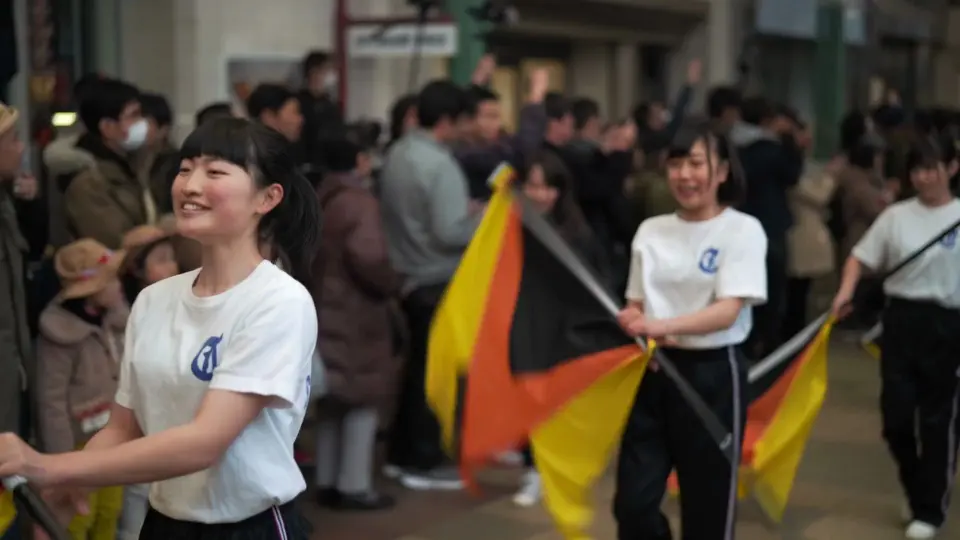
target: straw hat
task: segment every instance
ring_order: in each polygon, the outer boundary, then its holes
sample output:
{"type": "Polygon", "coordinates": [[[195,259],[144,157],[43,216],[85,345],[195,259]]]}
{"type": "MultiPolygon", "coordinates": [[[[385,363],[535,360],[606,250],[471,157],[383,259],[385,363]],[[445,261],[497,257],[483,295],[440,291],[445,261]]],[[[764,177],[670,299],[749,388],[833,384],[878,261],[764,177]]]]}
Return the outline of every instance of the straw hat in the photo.
{"type": "Polygon", "coordinates": [[[113,252],[98,242],[92,239],[81,239],[63,247],[55,254],[54,265],[62,287],[60,298],[64,300],[88,297],[101,291],[116,277],[118,270],[124,259],[124,252],[113,252]]]}
{"type": "Polygon", "coordinates": [[[0,103],[0,135],[6,132],[15,125],[19,115],[17,110],[1,102],[0,103]]]}

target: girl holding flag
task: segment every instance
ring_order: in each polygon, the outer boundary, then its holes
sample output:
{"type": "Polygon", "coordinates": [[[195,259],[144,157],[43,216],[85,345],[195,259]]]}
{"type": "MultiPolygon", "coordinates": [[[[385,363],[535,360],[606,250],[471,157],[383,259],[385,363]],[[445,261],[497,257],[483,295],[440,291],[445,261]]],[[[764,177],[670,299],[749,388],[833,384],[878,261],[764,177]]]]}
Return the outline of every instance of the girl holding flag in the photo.
{"type": "MultiPolygon", "coordinates": [[[[944,521],[951,489],[956,473],[960,400],[960,249],[955,228],[909,264],[886,279],[883,286],[888,301],[882,317],[883,333],[881,340],[881,412],[884,438],[898,466],[899,478],[906,494],[909,510],[906,537],[915,540],[933,538],[944,521]]],[[[951,194],[949,180],[958,170],[956,154],[952,146],[925,140],[915,144],[908,155],[909,177],[918,195],[889,207],[883,212],[855,247],[844,265],[841,284],[833,303],[834,314],[841,317],[849,312],[856,287],[865,268],[879,273],[906,259],[953,224],[960,222],[960,202],[951,194]]]]}
{"type": "Polygon", "coordinates": [[[667,157],[668,184],[680,207],[677,213],[650,218],[641,224],[632,245],[632,260],[626,296],[629,306],[618,315],[621,326],[632,336],[645,336],[660,341],[664,353],[701,396],[732,435],[734,462],[730,463],[692,408],[667,376],[651,364],[638,391],[621,441],[614,508],[619,540],[668,540],[672,537],[666,517],[660,511],[669,473],[676,469],[681,493],[682,538],[689,540],[726,540],[733,539],[737,499],[737,475],[746,409],[746,368],[739,349],[752,327],[751,307],[767,301],[765,260],[767,240],[759,221],[730,207],[740,195],[741,186],[729,172],[728,151],[725,141],[704,128],[677,135],[667,157]]]}

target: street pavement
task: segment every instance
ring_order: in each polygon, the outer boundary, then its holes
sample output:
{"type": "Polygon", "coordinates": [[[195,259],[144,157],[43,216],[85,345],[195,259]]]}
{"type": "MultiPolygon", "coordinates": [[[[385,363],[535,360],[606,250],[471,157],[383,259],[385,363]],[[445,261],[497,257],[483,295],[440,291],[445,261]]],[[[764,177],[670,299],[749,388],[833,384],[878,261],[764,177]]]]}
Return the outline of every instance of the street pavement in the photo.
{"type": "MultiPolygon", "coordinates": [[[[877,363],[842,335],[834,337],[831,347],[828,397],[809,444],[784,521],[778,525],[768,523],[752,500],[741,504],[737,533],[738,540],[891,540],[904,538],[900,518],[902,499],[892,463],[880,438],[880,425],[877,410],[878,394],[877,363]]],[[[521,509],[513,507],[509,496],[516,485],[518,471],[497,470],[483,477],[484,493],[480,498],[463,493],[419,493],[406,491],[385,482],[384,489],[398,497],[398,507],[388,512],[364,514],[337,514],[318,510],[307,496],[303,505],[315,526],[315,539],[331,540],[560,540],[543,509],[521,509]]],[[[608,475],[598,488],[598,517],[593,533],[596,540],[615,539],[615,529],[609,511],[612,494],[612,479],[608,475]]],[[[942,538],[960,538],[960,503],[953,506],[942,538]]],[[[676,508],[672,501],[665,504],[671,519],[676,525],[676,508]]]]}

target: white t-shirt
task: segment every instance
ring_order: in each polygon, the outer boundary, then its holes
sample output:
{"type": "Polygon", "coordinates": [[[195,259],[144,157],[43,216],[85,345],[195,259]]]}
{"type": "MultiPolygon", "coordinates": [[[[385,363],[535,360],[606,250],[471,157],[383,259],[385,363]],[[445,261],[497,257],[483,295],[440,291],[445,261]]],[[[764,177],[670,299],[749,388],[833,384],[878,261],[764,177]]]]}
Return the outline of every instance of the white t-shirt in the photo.
{"type": "Polygon", "coordinates": [[[704,221],[685,221],[675,214],[652,217],[641,224],[633,241],[630,272],[626,295],[628,301],[643,302],[645,315],[652,319],[668,319],[701,311],[719,299],[742,298],[746,303],[731,328],[705,335],[675,336],[679,348],[704,349],[740,344],[746,339],[752,327],[751,306],[765,303],[767,298],[766,265],[767,239],[758,219],[729,208],[714,218],[704,221]]]}
{"type": "Polygon", "coordinates": [[[197,297],[192,290],[198,270],[161,281],[143,290],[134,304],[126,332],[126,345],[116,403],[133,411],[145,436],[192,422],[209,388],[273,397],[272,404],[244,429],[217,464],[206,470],[152,484],[149,499],[153,508],[170,518],[205,523],[230,523],[249,518],[274,506],[289,502],[305,489],[305,481],[293,457],[293,446],[303,421],[309,397],[311,364],[317,336],[317,316],[311,296],[299,282],[266,260],[243,281],[224,293],[208,297],[197,297]]]}
{"type": "MultiPolygon", "coordinates": [[[[852,251],[852,255],[866,266],[876,270],[890,269],[908,257],[948,227],[960,220],[960,201],[955,199],[946,205],[934,208],[925,206],[915,197],[890,206],[874,222],[852,251]]],[[[949,307],[960,307],[960,249],[957,245],[957,228],[907,266],[884,281],[884,290],[887,295],[904,299],[930,301],[949,307]]]]}

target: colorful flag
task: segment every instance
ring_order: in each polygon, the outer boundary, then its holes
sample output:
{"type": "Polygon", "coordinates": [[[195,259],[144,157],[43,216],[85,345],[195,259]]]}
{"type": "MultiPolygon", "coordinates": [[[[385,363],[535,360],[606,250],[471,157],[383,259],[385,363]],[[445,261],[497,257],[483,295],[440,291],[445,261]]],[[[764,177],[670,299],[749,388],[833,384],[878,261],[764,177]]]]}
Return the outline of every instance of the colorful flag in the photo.
{"type": "Polygon", "coordinates": [[[2,486],[0,486],[0,538],[4,535],[14,523],[16,516],[16,510],[11,492],[4,490],[2,486]]]}
{"type": "MultiPolygon", "coordinates": [[[[829,315],[823,315],[793,338],[750,370],[748,393],[750,404],[748,410],[741,464],[739,490],[741,498],[751,496],[757,500],[765,514],[774,522],[781,522],[810,433],[824,402],[827,386],[827,348],[833,320],[829,315]]],[[[677,494],[676,478],[671,477],[670,484],[671,493],[677,494]]]]}
{"type": "Polygon", "coordinates": [[[502,166],[492,182],[495,191],[482,222],[440,304],[431,328],[426,381],[428,399],[440,422],[446,446],[459,463],[467,480],[501,451],[518,448],[532,440],[537,466],[543,480],[547,507],[568,539],[583,538],[593,513],[589,489],[606,468],[617,445],[646,364],[644,354],[635,341],[625,336],[606,307],[524,227],[512,184],[513,170],[502,166]]]}
{"type": "Polygon", "coordinates": [[[879,361],[881,353],[880,341],[883,331],[882,323],[878,323],[861,337],[861,346],[873,357],[879,361]]]}

